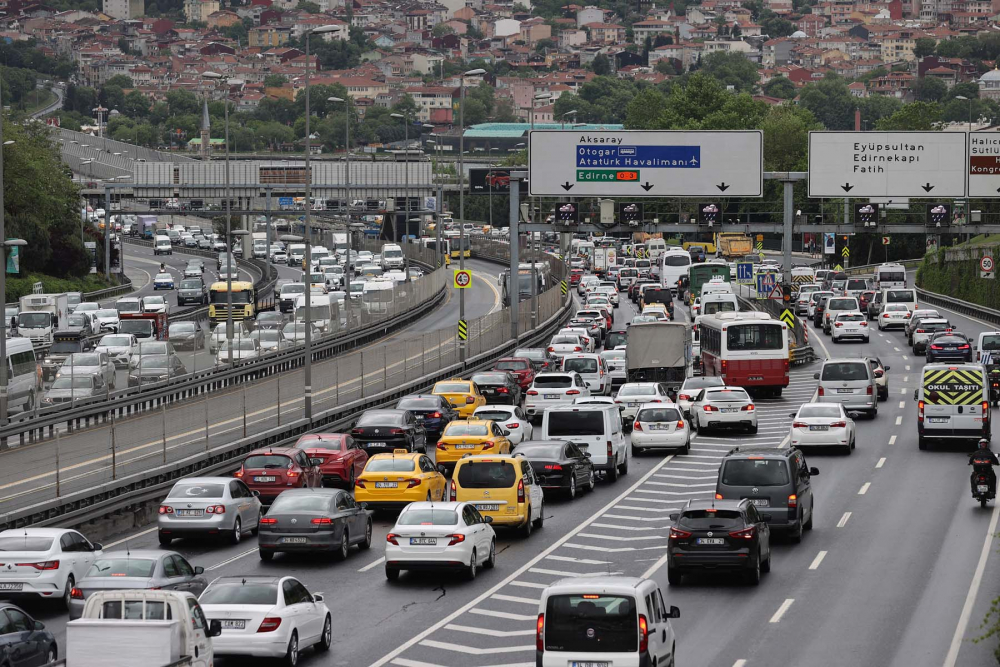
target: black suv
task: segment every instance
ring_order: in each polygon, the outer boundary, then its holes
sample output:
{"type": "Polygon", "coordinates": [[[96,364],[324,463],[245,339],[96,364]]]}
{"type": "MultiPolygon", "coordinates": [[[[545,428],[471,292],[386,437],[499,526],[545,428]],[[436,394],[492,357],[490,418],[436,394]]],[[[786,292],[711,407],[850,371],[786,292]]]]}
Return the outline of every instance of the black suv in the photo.
{"type": "Polygon", "coordinates": [[[684,574],[705,570],[724,570],[742,572],[748,584],[758,585],[762,572],[769,572],[771,568],[770,529],[767,522],[770,516],[759,512],[749,499],[733,500],[689,500],[680,513],[669,515],[674,524],[670,528],[668,552],[668,583],[674,586],[680,585],[684,574]]]}
{"type": "Polygon", "coordinates": [[[819,327],[823,325],[823,316],[829,301],[834,296],[824,296],[819,299],[814,312],[814,326],[819,327]]]}
{"type": "Polygon", "coordinates": [[[814,497],[810,477],[819,474],[818,468],[808,468],[802,452],[796,448],[788,447],[750,446],[734,447],[724,458],[720,467],[716,491],[716,499],[736,500],[748,499],[759,511],[767,513],[766,521],[772,529],[787,532],[794,543],[800,542],[803,530],[811,530],[813,526],[814,497]]]}

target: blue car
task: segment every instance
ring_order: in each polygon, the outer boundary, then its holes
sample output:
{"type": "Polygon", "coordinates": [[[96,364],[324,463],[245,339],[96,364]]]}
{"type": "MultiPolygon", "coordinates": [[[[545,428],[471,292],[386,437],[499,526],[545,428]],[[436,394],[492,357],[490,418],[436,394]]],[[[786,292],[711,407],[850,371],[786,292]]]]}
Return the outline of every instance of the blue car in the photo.
{"type": "Polygon", "coordinates": [[[452,421],[461,419],[457,412],[446,399],[438,395],[423,395],[415,394],[401,398],[397,403],[396,409],[408,410],[412,413],[417,421],[422,424],[426,433],[428,443],[437,441],[447,425],[452,421]]]}
{"type": "Polygon", "coordinates": [[[154,291],[162,289],[170,290],[174,290],[174,280],[171,274],[167,273],[158,273],[153,280],[153,287],[154,291]]]}
{"type": "Polygon", "coordinates": [[[35,620],[23,610],[13,604],[0,602],[0,657],[14,655],[16,662],[11,664],[26,667],[41,667],[56,661],[58,657],[57,643],[54,634],[45,628],[44,624],[35,620]]]}

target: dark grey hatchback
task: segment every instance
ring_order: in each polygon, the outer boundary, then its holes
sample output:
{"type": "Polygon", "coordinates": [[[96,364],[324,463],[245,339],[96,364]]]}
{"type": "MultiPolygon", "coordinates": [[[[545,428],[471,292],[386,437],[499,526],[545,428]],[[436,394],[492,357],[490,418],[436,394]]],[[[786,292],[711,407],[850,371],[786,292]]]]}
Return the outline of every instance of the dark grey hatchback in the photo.
{"type": "Polygon", "coordinates": [[[276,552],[332,552],[336,560],[344,560],[348,555],[350,546],[357,544],[361,550],[369,549],[372,542],[372,524],[371,513],[364,504],[358,504],[348,492],[340,489],[305,488],[284,490],[269,508],[267,515],[260,520],[259,539],[259,558],[270,562],[276,552]]]}
{"type": "Polygon", "coordinates": [[[684,574],[709,571],[733,571],[743,573],[747,584],[758,585],[762,572],[769,572],[771,568],[770,530],[767,521],[769,514],[760,513],[748,499],[738,500],[690,500],[680,513],[669,515],[675,524],[670,528],[668,552],[668,583],[673,586],[680,585],[684,574]]]}

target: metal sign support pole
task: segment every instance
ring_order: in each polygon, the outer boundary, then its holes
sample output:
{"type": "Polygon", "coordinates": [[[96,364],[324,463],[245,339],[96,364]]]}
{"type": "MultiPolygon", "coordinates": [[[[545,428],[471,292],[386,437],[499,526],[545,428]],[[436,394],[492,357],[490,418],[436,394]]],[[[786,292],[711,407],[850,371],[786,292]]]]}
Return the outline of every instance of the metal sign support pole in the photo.
{"type": "Polygon", "coordinates": [[[526,177],[526,172],[511,172],[509,200],[510,200],[509,227],[510,249],[510,266],[508,280],[508,292],[510,307],[510,313],[511,339],[516,343],[519,337],[519,293],[518,282],[519,246],[519,226],[520,204],[519,200],[520,180],[526,177]]]}

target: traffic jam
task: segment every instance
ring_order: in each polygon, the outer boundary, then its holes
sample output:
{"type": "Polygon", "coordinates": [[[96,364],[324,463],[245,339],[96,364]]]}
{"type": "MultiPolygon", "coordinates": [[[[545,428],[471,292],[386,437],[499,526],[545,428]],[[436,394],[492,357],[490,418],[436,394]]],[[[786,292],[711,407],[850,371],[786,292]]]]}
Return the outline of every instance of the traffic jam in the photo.
{"type": "MultiPolygon", "coordinates": [[[[903,266],[887,262],[865,274],[817,268],[796,257],[793,325],[753,307],[755,298],[737,283],[737,263],[753,260],[753,271],[782,280],[782,266],[717,237],[672,245],[659,238],[640,240],[577,237],[567,260],[575,312],[544,346],[520,348],[472,375],[449,378],[387,406],[366,410],[343,432],[304,433],[294,444],[252,450],[231,475],[184,476],[161,500],[149,525],[109,544],[96,543],[84,530],[27,527],[0,532],[0,615],[28,629],[36,662],[41,666],[72,652],[105,650],[120,640],[110,619],[163,623],[180,620],[180,636],[150,633],[145,661],[187,655],[192,665],[236,665],[251,657],[283,665],[475,665],[502,657],[504,664],[589,667],[694,664],[777,664],[773,658],[753,659],[753,647],[712,640],[715,634],[740,622],[782,628],[823,601],[799,581],[851,553],[835,541],[868,512],[842,509],[870,493],[878,478],[858,486],[853,478],[884,467],[888,458],[971,451],[971,495],[982,508],[996,497],[990,446],[992,408],[1000,401],[1000,331],[921,302],[903,266]],[[805,326],[817,359],[794,364],[794,326],[805,326]]],[[[173,354],[115,328],[97,350],[73,355],[107,357],[112,383],[116,366],[173,354]]],[[[334,289],[364,266],[330,252],[334,289]]],[[[276,322],[245,333],[254,351],[291,325],[276,322]]],[[[191,343],[211,346],[215,332],[191,343]]]]}

